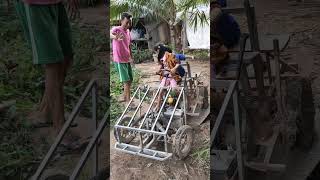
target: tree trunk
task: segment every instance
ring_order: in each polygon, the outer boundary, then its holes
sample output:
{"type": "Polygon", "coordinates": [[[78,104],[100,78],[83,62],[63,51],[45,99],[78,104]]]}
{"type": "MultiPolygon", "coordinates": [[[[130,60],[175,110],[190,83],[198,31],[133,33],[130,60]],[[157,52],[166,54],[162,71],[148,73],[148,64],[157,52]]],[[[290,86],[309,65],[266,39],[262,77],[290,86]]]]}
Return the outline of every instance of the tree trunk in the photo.
{"type": "Polygon", "coordinates": [[[175,36],[176,38],[174,27],[174,21],[170,20],[169,22],[170,36],[170,42],[172,46],[173,50],[174,52],[176,47],[175,36]]]}

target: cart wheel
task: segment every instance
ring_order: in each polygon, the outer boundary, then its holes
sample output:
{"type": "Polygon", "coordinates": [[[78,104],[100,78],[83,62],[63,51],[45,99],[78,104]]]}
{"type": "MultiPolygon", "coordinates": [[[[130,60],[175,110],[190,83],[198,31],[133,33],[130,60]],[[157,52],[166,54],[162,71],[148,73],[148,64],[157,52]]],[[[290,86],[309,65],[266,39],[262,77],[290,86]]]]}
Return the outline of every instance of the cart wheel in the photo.
{"type": "Polygon", "coordinates": [[[202,109],[207,109],[209,105],[208,93],[208,89],[205,87],[199,87],[199,91],[198,94],[199,92],[198,96],[203,98],[202,103],[203,103],[202,105],[202,109]]]}
{"type": "Polygon", "coordinates": [[[174,141],[174,154],[181,160],[185,158],[189,153],[191,149],[193,141],[194,135],[193,129],[189,126],[187,125],[183,125],[177,130],[174,141]]]}
{"type": "MultiPolygon", "coordinates": [[[[114,136],[116,140],[116,141],[125,143],[129,143],[135,138],[135,134],[126,129],[118,129],[114,128],[114,136]],[[119,136],[117,136],[117,131],[118,133],[119,136]]],[[[125,123],[129,123],[129,122],[131,118],[132,117],[127,116],[123,118],[123,122],[125,123]]]]}

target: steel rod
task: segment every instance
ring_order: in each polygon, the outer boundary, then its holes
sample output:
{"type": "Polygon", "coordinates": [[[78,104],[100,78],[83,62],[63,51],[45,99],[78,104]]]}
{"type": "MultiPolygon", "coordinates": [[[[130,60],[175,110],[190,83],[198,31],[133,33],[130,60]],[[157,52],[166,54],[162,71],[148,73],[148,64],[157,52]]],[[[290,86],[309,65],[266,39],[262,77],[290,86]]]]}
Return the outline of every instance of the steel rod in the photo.
{"type": "Polygon", "coordinates": [[[167,135],[167,133],[171,124],[172,120],[174,116],[174,114],[177,108],[178,104],[178,103],[180,100],[183,93],[183,88],[182,91],[180,91],[179,95],[174,108],[171,116],[169,120],[168,124],[166,128],[166,131],[165,131],[167,135]]]}
{"type": "Polygon", "coordinates": [[[137,93],[140,88],[141,87],[138,87],[135,92],[133,96],[131,98],[124,111],[120,117],[117,121],[116,124],[122,123],[121,122],[121,121],[123,117],[126,113],[129,107],[137,93]]]}
{"type": "MultiPolygon", "coordinates": [[[[170,93],[172,89],[171,87],[170,87],[163,102],[161,107],[158,113],[154,123],[152,126],[151,131],[153,131],[158,120],[160,116],[161,112],[163,108],[170,93]]],[[[161,92],[160,95],[161,97],[161,92]]]]}
{"type": "Polygon", "coordinates": [[[48,163],[52,157],[53,154],[56,149],[62,140],[65,134],[69,128],[79,111],[81,106],[88,95],[92,88],[95,83],[95,80],[91,80],[88,85],[84,92],[80,98],[80,99],[71,113],[68,119],[64,124],[57,137],[54,142],[51,146],[48,152],[42,161],[36,172],[32,178],[30,179],[34,180],[38,180],[42,174],[48,163]]]}
{"type": "MultiPolygon", "coordinates": [[[[97,119],[97,84],[95,83],[92,88],[92,115],[93,123],[92,136],[94,133],[97,129],[98,124],[97,119]]],[[[97,175],[99,167],[98,166],[98,147],[96,144],[94,147],[93,155],[92,153],[93,159],[93,177],[97,175]]]]}
{"type": "Polygon", "coordinates": [[[76,180],[79,175],[80,172],[84,166],[90,154],[94,148],[103,131],[107,125],[109,121],[110,113],[110,109],[108,109],[107,113],[106,113],[101,121],[97,130],[94,134],[92,139],[90,141],[84,152],[74,170],[69,180],[76,180]]]}
{"type": "Polygon", "coordinates": [[[141,106],[143,102],[143,101],[147,95],[150,89],[150,87],[148,87],[148,88],[141,100],[138,106],[130,120],[129,125],[128,123],[129,128],[130,126],[132,123],[132,122],[136,115],[139,110],[139,109],[141,106]]]}
{"type": "Polygon", "coordinates": [[[153,104],[157,97],[157,96],[162,88],[159,86],[155,95],[154,96],[152,101],[144,117],[140,126],[138,127],[141,128],[142,128],[143,124],[144,124],[147,117],[151,109],[153,104]]]}
{"type": "Polygon", "coordinates": [[[225,112],[230,100],[235,88],[237,84],[237,81],[233,81],[229,87],[228,91],[225,97],[224,101],[220,110],[217,118],[213,128],[211,132],[210,143],[211,147],[212,146],[214,141],[219,127],[222,121],[223,115],[224,117],[225,112]]]}
{"type": "Polygon", "coordinates": [[[142,129],[131,127],[120,125],[115,125],[115,128],[121,128],[130,130],[134,131],[139,132],[151,133],[159,135],[163,135],[165,134],[164,132],[160,132],[151,130],[142,129]]]}

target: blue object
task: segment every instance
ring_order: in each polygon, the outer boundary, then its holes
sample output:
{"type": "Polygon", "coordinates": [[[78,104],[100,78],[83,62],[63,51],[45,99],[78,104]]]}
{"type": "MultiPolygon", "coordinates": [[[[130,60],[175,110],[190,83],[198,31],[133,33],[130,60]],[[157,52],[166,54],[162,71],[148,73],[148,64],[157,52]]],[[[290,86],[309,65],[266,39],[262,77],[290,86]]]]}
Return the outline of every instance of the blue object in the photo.
{"type": "Polygon", "coordinates": [[[177,59],[181,61],[182,59],[182,61],[186,60],[186,58],[184,54],[175,54],[176,59],[177,59]]]}
{"type": "Polygon", "coordinates": [[[216,23],[216,30],[217,34],[221,37],[224,44],[227,48],[231,48],[238,44],[238,43],[240,39],[241,33],[239,25],[234,18],[230,15],[226,13],[222,13],[222,14],[218,19],[216,23]]]}

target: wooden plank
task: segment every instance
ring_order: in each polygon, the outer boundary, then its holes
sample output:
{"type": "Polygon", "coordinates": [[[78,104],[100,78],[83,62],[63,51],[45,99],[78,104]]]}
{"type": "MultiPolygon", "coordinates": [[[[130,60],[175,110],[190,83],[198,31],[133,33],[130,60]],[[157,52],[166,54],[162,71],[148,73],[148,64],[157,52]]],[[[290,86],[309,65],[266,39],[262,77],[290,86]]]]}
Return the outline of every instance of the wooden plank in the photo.
{"type": "Polygon", "coordinates": [[[220,88],[224,88],[229,87],[232,82],[233,81],[219,80],[213,80],[212,83],[213,81],[213,86],[212,87],[220,88]]]}
{"type": "Polygon", "coordinates": [[[233,94],[233,100],[234,116],[235,128],[236,144],[237,160],[238,168],[239,180],[244,180],[245,178],[243,163],[242,155],[241,138],[240,123],[240,119],[238,99],[238,92],[237,87],[236,87],[233,94]]]}
{"type": "Polygon", "coordinates": [[[250,161],[252,162],[248,162],[247,161],[246,166],[252,169],[254,169],[260,171],[266,172],[266,171],[283,172],[286,170],[286,165],[282,164],[276,164],[264,163],[254,162],[250,161]]]}
{"type": "MultiPolygon", "coordinates": [[[[260,52],[273,52],[273,39],[278,39],[279,41],[279,47],[280,51],[283,51],[287,46],[290,40],[290,35],[288,34],[280,34],[276,35],[258,35],[260,52]]],[[[251,42],[250,37],[246,45],[246,51],[253,51],[251,46],[251,42]]],[[[238,45],[233,48],[228,51],[230,52],[239,52],[240,48],[239,45],[238,45]]]]}
{"type": "Polygon", "coordinates": [[[218,117],[217,117],[213,128],[211,132],[210,143],[212,145],[214,141],[219,128],[221,123],[226,110],[229,103],[232,97],[232,95],[234,91],[237,84],[237,81],[233,81],[230,85],[228,91],[226,95],[223,103],[219,112],[218,117]]]}

